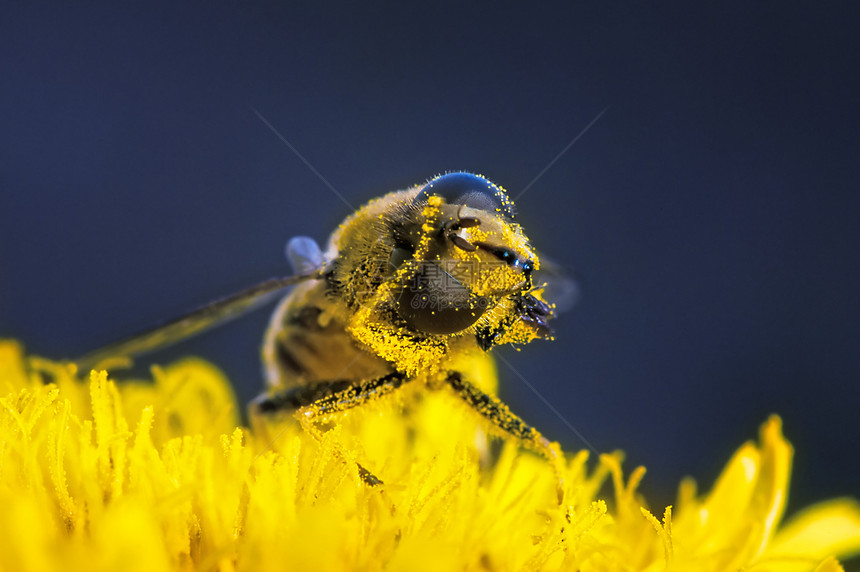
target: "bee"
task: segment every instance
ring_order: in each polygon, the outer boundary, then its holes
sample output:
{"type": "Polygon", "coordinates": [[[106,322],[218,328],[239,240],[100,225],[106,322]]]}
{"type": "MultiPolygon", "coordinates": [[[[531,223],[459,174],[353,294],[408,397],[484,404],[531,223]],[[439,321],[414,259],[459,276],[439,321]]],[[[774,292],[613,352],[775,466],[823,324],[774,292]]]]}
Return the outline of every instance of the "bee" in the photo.
{"type": "MultiPolygon", "coordinates": [[[[321,421],[395,392],[405,384],[423,384],[432,389],[446,387],[494,427],[547,458],[560,476],[561,450],[515,414],[477,379],[470,379],[468,363],[475,356],[484,356],[493,346],[553,338],[549,323],[555,308],[545,298],[545,285],[534,280],[541,261],[517,221],[514,206],[505,190],[481,175],[454,171],[404,190],[391,192],[366,204],[344,220],[331,236],[325,252],[309,237],[292,238],[286,251],[296,274],[269,280],[208,305],[178,319],[107,346],[76,361],[81,368],[93,366],[109,357],[138,355],[186,338],[281,296],[264,337],[262,352],[267,390],[250,405],[251,417],[293,412],[305,430],[319,440],[321,421]]],[[[360,464],[358,474],[370,486],[383,482],[360,464]]]]}

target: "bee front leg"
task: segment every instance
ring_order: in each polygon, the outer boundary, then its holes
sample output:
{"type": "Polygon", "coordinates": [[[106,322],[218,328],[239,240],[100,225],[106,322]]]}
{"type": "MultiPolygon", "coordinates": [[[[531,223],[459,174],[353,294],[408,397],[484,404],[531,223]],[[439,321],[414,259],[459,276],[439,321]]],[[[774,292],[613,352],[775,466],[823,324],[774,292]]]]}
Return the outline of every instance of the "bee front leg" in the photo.
{"type": "MultiPolygon", "coordinates": [[[[252,404],[253,413],[268,414],[293,410],[303,429],[320,443],[323,433],[317,424],[333,415],[362,405],[392,393],[409,380],[403,374],[395,372],[385,376],[365,381],[340,381],[299,387],[259,398],[252,404]]],[[[356,463],[359,475],[363,482],[372,486],[383,484],[383,482],[360,464],[356,463]]],[[[338,454],[345,460],[343,452],[338,454]]]]}
{"type": "Polygon", "coordinates": [[[487,394],[471,383],[463,379],[459,372],[451,372],[446,376],[446,381],[458,396],[477,412],[492,423],[496,428],[517,439],[527,447],[545,456],[549,461],[556,475],[557,498],[560,505],[563,501],[564,493],[563,467],[564,459],[558,443],[549,441],[544,437],[533,427],[529,425],[511,411],[509,407],[497,398],[487,394]]]}

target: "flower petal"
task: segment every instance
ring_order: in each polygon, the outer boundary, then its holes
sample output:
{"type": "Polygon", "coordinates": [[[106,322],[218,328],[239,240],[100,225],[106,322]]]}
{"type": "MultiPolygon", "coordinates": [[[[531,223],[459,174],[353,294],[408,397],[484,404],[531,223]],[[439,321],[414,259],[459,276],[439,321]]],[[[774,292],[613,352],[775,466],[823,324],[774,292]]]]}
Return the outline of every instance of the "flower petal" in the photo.
{"type": "Polygon", "coordinates": [[[794,517],[779,532],[774,538],[767,552],[768,556],[800,554],[821,558],[828,556],[848,557],[860,553],[860,506],[854,499],[835,499],[811,506],[794,517]]]}

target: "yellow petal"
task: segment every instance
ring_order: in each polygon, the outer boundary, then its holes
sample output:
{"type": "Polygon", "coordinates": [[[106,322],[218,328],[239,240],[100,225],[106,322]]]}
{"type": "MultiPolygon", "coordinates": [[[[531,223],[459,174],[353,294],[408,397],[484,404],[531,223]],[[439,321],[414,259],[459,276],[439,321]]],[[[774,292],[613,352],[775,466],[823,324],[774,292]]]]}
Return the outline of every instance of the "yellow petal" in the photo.
{"type": "Polygon", "coordinates": [[[780,530],[773,540],[767,552],[768,556],[802,554],[819,559],[829,556],[848,557],[860,553],[860,505],[852,499],[835,499],[811,506],[796,516],[780,530]]]}
{"type": "Polygon", "coordinates": [[[88,555],[81,553],[81,559],[78,563],[78,569],[116,570],[148,572],[171,569],[170,562],[164,543],[164,536],[156,515],[147,507],[131,502],[111,505],[100,521],[93,523],[92,537],[94,551],[89,556],[94,561],[88,564],[88,555]]]}
{"type": "Polygon", "coordinates": [[[843,567],[832,557],[828,557],[823,561],[816,567],[815,572],[844,572],[843,567]]]}
{"type": "Polygon", "coordinates": [[[780,521],[784,512],[790,476],[793,449],[782,434],[782,422],[778,416],[772,415],[760,430],[761,448],[761,468],[750,505],[752,519],[761,523],[761,534],[756,554],[762,553],[780,521]]]}
{"type": "Polygon", "coordinates": [[[20,344],[11,340],[0,339],[0,395],[4,395],[15,391],[28,386],[23,354],[23,350],[20,344]]]}

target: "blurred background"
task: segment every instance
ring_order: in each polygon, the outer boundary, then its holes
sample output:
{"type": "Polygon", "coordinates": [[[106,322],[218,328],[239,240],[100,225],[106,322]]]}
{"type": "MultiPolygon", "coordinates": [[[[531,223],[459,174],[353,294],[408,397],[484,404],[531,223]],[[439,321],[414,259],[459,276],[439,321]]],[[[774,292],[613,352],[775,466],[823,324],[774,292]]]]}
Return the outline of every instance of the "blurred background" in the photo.
{"type": "MultiPolygon", "coordinates": [[[[790,508],[845,493],[857,495],[858,382],[860,378],[860,188],[860,47],[857,3],[686,2],[516,3],[373,6],[356,2],[320,11],[312,2],[200,3],[33,3],[1,9],[0,28],[0,335],[22,339],[30,352],[54,358],[71,357],[269,277],[290,273],[282,251],[287,238],[303,233],[323,242],[342,219],[369,198],[427,180],[446,169],[481,172],[516,195],[521,222],[536,246],[577,275],[583,292],[579,305],[556,321],[557,340],[501,353],[539,392],[540,398],[502,363],[502,397],[527,420],[571,450],[586,446],[568,423],[598,451],[626,450],[626,467],[648,466],[643,489],[657,507],[673,502],[678,480],[688,473],[708,488],[730,455],[772,413],[779,413],[797,450],[790,508]],[[317,176],[252,110],[257,110],[321,175],[317,176]],[[560,410],[567,423],[552,414],[541,397],[560,410]]],[[[213,360],[230,376],[244,402],[261,390],[258,348],[269,313],[263,311],[142,361],[143,366],[191,353],[213,360]]]]}

